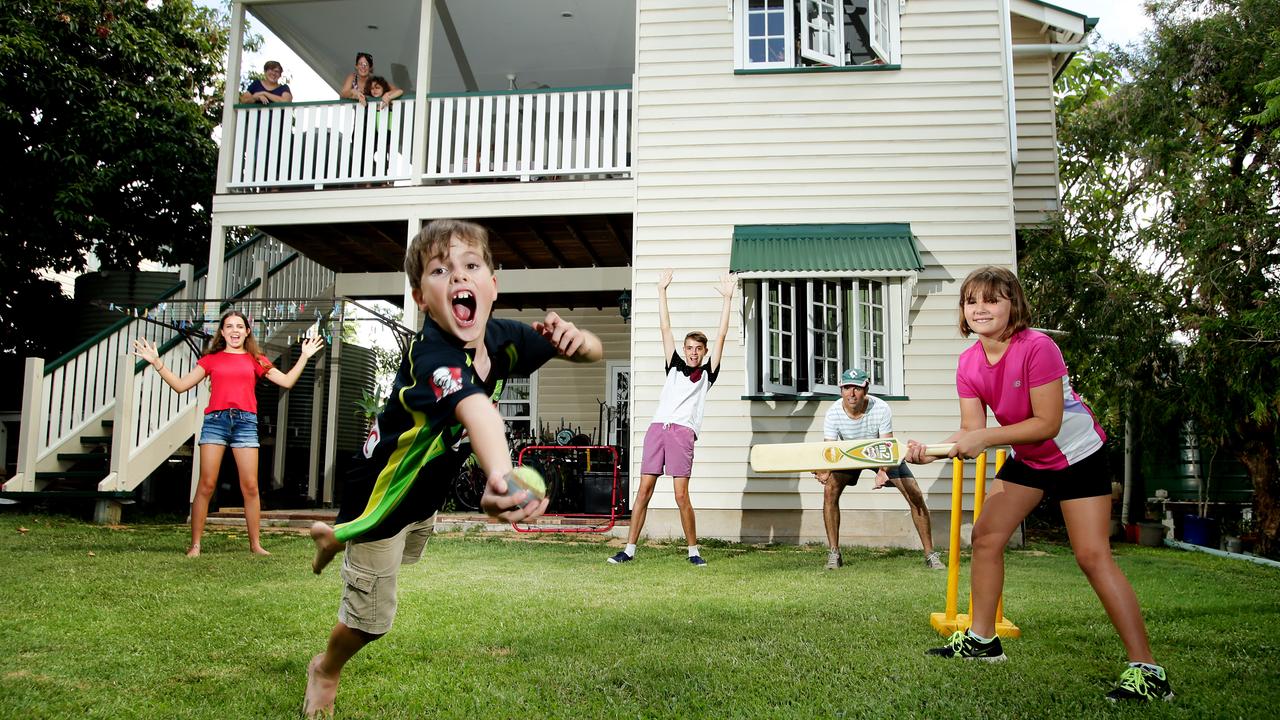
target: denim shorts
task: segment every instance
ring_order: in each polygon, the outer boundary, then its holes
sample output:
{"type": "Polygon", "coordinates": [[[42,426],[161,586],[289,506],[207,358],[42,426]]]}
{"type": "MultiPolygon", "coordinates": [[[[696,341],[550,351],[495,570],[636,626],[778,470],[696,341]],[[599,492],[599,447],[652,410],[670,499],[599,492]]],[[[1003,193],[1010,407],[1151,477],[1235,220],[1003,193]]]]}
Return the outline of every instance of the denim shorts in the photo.
{"type": "Polygon", "coordinates": [[[228,445],[232,448],[258,448],[259,444],[256,414],[238,409],[228,409],[208,412],[204,415],[199,444],[228,445]]]}

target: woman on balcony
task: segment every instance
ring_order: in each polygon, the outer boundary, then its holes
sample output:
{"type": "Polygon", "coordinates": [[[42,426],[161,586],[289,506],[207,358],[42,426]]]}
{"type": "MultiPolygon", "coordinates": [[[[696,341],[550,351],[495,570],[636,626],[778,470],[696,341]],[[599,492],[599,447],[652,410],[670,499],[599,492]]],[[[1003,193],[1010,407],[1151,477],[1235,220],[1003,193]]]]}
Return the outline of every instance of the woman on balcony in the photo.
{"type": "Polygon", "coordinates": [[[200,477],[191,511],[192,542],[186,556],[200,556],[201,540],[210,502],[226,448],[230,445],[238,470],[251,553],[270,555],[259,543],[260,507],[258,485],[258,441],[255,387],[256,380],[263,377],[285,389],[294,385],[308,361],[325,343],[319,338],[307,338],[302,342],[300,358],[287,374],[274,367],[260,350],[246,316],[238,310],[229,310],[222,315],[218,333],[193,370],[180,378],[163,364],[158,347],[145,339],[134,340],[134,354],[151,365],[166,384],[180,394],[195,387],[206,377],[210,378],[210,401],[206,410],[198,443],[200,447],[200,477]]]}
{"type": "MultiPolygon", "coordinates": [[[[348,74],[341,85],[340,98],[358,101],[363,107],[366,103],[366,96],[370,94],[369,82],[373,74],[374,65],[372,55],[365,52],[359,52],[356,56],[355,70],[348,74]]],[[[384,88],[388,94],[394,93],[394,97],[398,97],[403,91],[386,82],[384,88]]]]}
{"type": "Polygon", "coordinates": [[[253,81],[244,93],[240,94],[240,103],[257,103],[268,105],[274,102],[291,102],[293,98],[289,86],[279,82],[282,75],[282,66],[279,62],[273,60],[265,62],[263,78],[253,81]]]}

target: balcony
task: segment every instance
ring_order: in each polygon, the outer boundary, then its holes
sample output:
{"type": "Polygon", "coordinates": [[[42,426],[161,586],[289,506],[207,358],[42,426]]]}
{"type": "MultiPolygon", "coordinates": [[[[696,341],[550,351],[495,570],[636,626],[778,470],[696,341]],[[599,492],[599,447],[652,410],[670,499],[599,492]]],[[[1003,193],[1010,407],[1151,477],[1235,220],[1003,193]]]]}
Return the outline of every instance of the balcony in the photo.
{"type": "MultiPolygon", "coordinates": [[[[512,0],[246,0],[232,6],[247,11],[252,26],[268,28],[323,77],[332,92],[338,93],[357,51],[371,52],[375,59],[372,75],[382,75],[406,93],[385,110],[341,100],[233,106],[219,183],[230,194],[286,189],[314,189],[493,182],[537,182],[631,177],[636,0],[597,0],[560,5],[512,0]]],[[[242,73],[256,69],[240,66],[240,43],[236,40],[233,70],[242,73]]]]}
{"type": "Polygon", "coordinates": [[[270,105],[237,105],[228,190],[240,192],[291,187],[320,189],[329,187],[506,180],[595,179],[630,176],[632,99],[630,86],[477,93],[442,93],[429,95],[423,104],[410,95],[393,102],[387,110],[347,101],[285,103],[270,105]],[[424,166],[415,168],[413,162],[425,126],[424,166]],[[425,107],[425,124],[416,120],[425,107]]]}

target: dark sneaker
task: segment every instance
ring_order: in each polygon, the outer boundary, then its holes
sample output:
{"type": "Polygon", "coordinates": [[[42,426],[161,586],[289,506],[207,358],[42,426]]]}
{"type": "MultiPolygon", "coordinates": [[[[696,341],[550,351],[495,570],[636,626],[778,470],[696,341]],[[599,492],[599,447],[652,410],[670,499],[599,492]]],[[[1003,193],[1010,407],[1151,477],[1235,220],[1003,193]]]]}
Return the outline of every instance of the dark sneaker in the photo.
{"type": "Polygon", "coordinates": [[[829,550],[825,567],[828,570],[834,570],[842,567],[843,563],[841,553],[837,550],[829,550]]]}
{"type": "Polygon", "coordinates": [[[996,637],[985,643],[971,636],[965,631],[958,631],[952,634],[944,646],[927,650],[926,655],[948,658],[973,659],[988,662],[999,662],[1007,659],[1002,650],[1000,639],[996,637]]]}
{"type": "Polygon", "coordinates": [[[1140,701],[1171,700],[1174,696],[1163,668],[1150,669],[1146,667],[1130,666],[1124,670],[1116,687],[1106,695],[1107,699],[1113,701],[1135,700],[1140,701]]]}
{"type": "Polygon", "coordinates": [[[945,570],[946,568],[945,564],[940,559],[940,555],[938,551],[935,551],[926,555],[924,561],[925,565],[930,569],[939,570],[945,570]]]}
{"type": "Polygon", "coordinates": [[[688,560],[690,564],[696,567],[705,567],[707,564],[706,560],[699,555],[695,555],[693,556],[689,556],[688,560]]]}
{"type": "Polygon", "coordinates": [[[624,551],[619,551],[617,554],[607,559],[607,562],[613,564],[619,564],[631,561],[635,558],[624,551]]]}

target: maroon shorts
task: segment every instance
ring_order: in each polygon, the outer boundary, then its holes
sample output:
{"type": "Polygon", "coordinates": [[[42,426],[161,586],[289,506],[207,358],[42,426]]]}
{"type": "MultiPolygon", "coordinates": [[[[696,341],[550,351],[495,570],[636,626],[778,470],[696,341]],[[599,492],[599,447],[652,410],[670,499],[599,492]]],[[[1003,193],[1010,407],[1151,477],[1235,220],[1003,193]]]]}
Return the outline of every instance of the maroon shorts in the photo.
{"type": "Polygon", "coordinates": [[[674,477],[689,477],[691,473],[696,435],[693,429],[683,425],[654,423],[649,426],[645,436],[641,470],[642,474],[659,476],[665,474],[674,477]]]}

